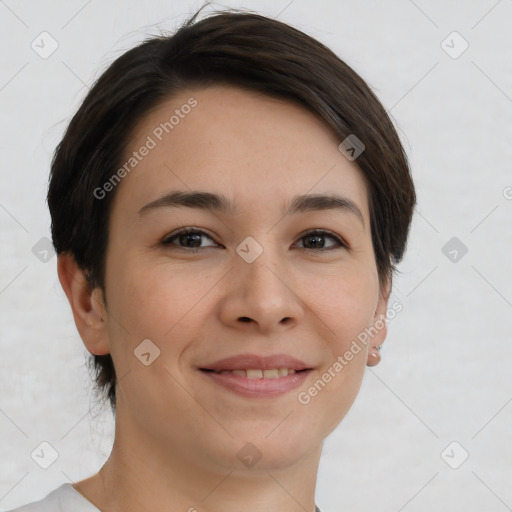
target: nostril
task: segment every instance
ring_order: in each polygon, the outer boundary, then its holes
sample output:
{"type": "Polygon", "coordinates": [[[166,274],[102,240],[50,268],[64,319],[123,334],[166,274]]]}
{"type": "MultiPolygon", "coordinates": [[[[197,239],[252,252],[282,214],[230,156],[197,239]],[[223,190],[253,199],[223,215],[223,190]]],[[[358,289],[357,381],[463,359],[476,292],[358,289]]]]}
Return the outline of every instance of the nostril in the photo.
{"type": "Polygon", "coordinates": [[[250,318],[246,317],[241,317],[240,320],[244,322],[250,322],[251,320],[250,318]]]}

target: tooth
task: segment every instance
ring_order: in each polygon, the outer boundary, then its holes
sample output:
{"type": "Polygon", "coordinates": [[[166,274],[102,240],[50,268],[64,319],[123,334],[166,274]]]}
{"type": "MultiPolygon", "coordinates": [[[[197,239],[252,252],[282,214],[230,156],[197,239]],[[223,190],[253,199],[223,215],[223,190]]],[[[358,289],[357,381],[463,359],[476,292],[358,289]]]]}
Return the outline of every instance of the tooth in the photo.
{"type": "Polygon", "coordinates": [[[250,369],[244,370],[240,369],[232,370],[222,370],[216,373],[225,374],[233,374],[251,379],[264,378],[271,378],[285,377],[293,374],[297,371],[293,369],[281,368],[276,368],[274,369],[268,369],[264,370],[258,369],[250,369]]]}
{"type": "Polygon", "coordinates": [[[262,378],[263,376],[263,371],[260,369],[248,369],[246,370],[247,374],[247,378],[252,379],[258,378],[262,378]]]}

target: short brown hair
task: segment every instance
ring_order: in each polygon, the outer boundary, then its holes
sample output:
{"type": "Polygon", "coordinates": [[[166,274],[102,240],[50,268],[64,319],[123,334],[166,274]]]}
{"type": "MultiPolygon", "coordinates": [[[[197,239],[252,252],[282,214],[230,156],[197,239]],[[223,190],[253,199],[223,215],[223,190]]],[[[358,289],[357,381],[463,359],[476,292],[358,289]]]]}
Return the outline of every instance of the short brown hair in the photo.
{"type": "MultiPolygon", "coordinates": [[[[362,78],[328,48],[308,35],[282,22],[257,14],[230,10],[213,13],[197,22],[200,9],[172,35],[155,37],[146,40],[117,58],[97,80],[71,121],[53,157],[48,194],[53,242],[57,254],[70,252],[86,276],[91,288],[100,287],[105,298],[105,264],[108,241],[108,223],[114,191],[99,201],[93,192],[110,178],[120,166],[130,137],[139,121],[149,110],[165,100],[172,94],[191,86],[207,86],[211,84],[230,84],[299,103],[323,119],[343,141],[351,135],[363,142],[365,148],[356,161],[368,184],[372,242],[381,285],[389,280],[404,252],[416,198],[406,155],[391,121],[384,108],[362,78]]],[[[111,355],[92,355],[91,365],[96,372],[96,386],[109,400],[115,414],[116,375],[111,355]]]]}

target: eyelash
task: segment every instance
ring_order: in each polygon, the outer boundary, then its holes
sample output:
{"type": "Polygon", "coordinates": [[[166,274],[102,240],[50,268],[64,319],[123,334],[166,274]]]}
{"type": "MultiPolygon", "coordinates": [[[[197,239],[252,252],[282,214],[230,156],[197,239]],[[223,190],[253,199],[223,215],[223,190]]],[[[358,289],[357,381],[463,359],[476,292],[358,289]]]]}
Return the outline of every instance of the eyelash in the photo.
{"type": "MultiPolygon", "coordinates": [[[[299,240],[313,235],[327,236],[335,240],[338,245],[331,247],[316,249],[304,248],[303,250],[310,252],[324,252],[337,249],[350,249],[349,245],[339,236],[330,231],[322,229],[309,229],[299,237],[299,240]]],[[[208,234],[198,228],[188,227],[184,227],[162,240],[161,244],[164,246],[168,246],[173,245],[171,241],[183,234],[199,234],[205,236],[216,243],[208,234]]],[[[189,248],[178,246],[175,248],[194,254],[200,250],[206,248],[189,248]]]]}

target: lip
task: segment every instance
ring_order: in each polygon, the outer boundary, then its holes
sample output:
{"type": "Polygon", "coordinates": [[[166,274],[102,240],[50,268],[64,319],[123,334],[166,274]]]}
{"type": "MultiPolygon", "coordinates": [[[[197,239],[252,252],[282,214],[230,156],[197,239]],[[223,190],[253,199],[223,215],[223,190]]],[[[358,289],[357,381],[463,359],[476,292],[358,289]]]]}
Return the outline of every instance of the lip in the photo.
{"type": "Polygon", "coordinates": [[[300,360],[286,354],[280,354],[265,356],[254,354],[243,354],[222,359],[210,364],[200,367],[200,369],[204,369],[213,370],[217,372],[224,370],[262,369],[263,370],[267,369],[282,368],[293,369],[297,371],[313,368],[311,366],[300,360]]]}
{"type": "Polygon", "coordinates": [[[252,379],[231,373],[219,373],[204,371],[200,371],[207,379],[240,396],[247,398],[272,398],[280,396],[300,386],[306,380],[313,370],[309,369],[283,377],[273,378],[260,378],[252,379]]]}
{"type": "Polygon", "coordinates": [[[201,374],[214,383],[240,396],[247,398],[274,398],[285,394],[303,384],[314,369],[302,361],[286,354],[280,354],[268,356],[262,356],[254,354],[244,354],[223,359],[199,368],[201,374]],[[292,369],[297,372],[283,377],[250,379],[246,377],[230,373],[216,373],[224,370],[267,369],[283,368],[292,369]]]}

